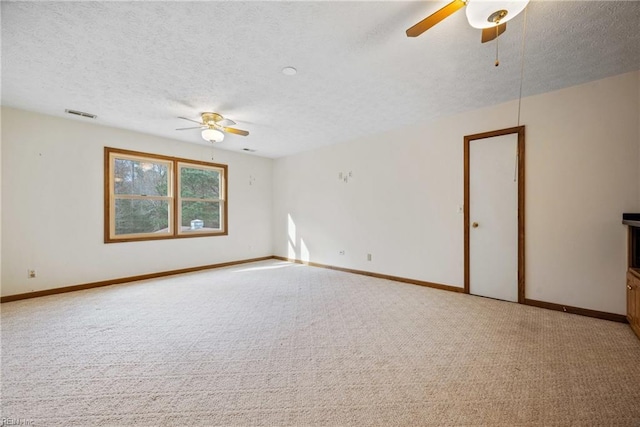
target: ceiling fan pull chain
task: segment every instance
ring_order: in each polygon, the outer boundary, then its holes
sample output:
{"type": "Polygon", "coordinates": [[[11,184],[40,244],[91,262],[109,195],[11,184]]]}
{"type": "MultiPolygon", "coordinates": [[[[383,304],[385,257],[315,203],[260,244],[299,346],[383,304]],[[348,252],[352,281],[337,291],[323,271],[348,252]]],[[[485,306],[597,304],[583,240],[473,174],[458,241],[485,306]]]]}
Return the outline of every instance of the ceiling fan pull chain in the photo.
{"type": "Polygon", "coordinates": [[[496,55],[495,66],[498,67],[499,65],[499,36],[499,25],[496,25],[496,55]]]}

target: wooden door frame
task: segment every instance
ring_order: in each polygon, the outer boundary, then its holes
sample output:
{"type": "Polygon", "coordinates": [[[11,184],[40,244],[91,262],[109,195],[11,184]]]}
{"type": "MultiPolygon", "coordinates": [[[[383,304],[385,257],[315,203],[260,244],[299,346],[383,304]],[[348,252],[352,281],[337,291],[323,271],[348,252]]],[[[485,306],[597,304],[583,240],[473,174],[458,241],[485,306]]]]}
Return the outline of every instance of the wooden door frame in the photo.
{"type": "Polygon", "coordinates": [[[470,235],[469,231],[470,223],[470,195],[469,191],[470,177],[470,161],[469,157],[470,151],[470,142],[505,135],[514,134],[518,135],[517,149],[518,161],[517,160],[518,187],[518,303],[525,304],[525,126],[520,126],[465,136],[464,141],[464,248],[464,292],[470,294],[470,235]]]}

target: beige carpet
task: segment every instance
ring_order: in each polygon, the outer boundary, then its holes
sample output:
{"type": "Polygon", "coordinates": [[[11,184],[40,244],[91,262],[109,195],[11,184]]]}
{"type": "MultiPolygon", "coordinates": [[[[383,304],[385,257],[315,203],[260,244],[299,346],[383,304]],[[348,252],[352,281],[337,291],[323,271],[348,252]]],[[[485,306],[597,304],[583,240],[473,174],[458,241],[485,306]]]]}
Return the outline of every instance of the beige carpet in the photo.
{"type": "Polygon", "coordinates": [[[268,261],[235,267],[2,304],[2,376],[1,417],[30,422],[32,426],[485,426],[640,426],[640,342],[627,325],[340,272],[273,261],[268,261]]]}

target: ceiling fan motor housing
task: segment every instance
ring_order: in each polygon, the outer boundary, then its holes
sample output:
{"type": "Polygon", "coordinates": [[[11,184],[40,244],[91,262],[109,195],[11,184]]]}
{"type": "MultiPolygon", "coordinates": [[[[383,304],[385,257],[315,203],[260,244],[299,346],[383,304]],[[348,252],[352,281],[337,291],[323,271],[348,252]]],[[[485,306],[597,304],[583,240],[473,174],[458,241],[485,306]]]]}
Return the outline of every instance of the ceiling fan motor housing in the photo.
{"type": "Polygon", "coordinates": [[[206,112],[201,114],[202,120],[203,123],[210,126],[224,119],[222,116],[216,113],[210,112],[206,112]]]}

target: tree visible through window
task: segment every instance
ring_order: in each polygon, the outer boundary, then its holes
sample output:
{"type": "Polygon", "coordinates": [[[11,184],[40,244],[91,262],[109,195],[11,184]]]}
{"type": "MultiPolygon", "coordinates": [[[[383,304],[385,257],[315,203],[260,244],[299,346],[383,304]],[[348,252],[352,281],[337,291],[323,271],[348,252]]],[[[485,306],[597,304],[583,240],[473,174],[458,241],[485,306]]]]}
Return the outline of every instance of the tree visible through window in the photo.
{"type": "Polygon", "coordinates": [[[226,235],[227,231],[225,194],[226,190],[226,165],[222,165],[137,152],[105,148],[105,242],[111,242],[216,235],[226,235]]]}
{"type": "Polygon", "coordinates": [[[169,232],[169,209],[170,199],[168,191],[171,167],[170,163],[160,162],[153,159],[146,161],[115,157],[114,165],[115,236],[131,234],[169,232]]]}
{"type": "Polygon", "coordinates": [[[205,230],[219,230],[222,213],[221,215],[220,182],[220,170],[204,166],[197,167],[186,164],[180,163],[180,177],[179,181],[180,195],[179,197],[181,202],[180,211],[181,232],[189,232],[205,230]]]}

